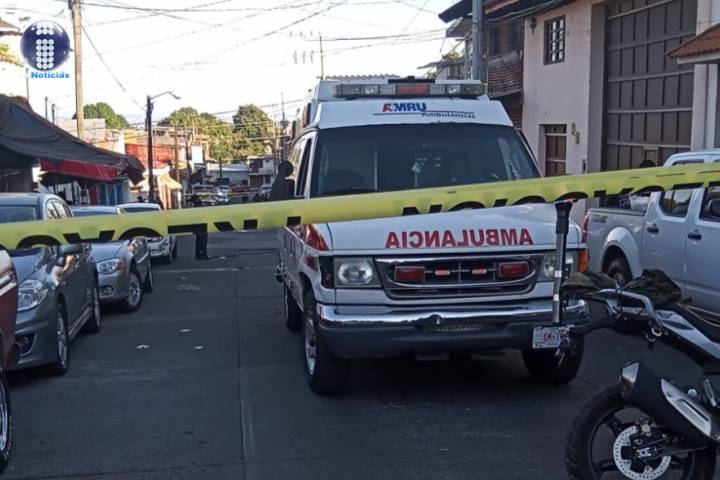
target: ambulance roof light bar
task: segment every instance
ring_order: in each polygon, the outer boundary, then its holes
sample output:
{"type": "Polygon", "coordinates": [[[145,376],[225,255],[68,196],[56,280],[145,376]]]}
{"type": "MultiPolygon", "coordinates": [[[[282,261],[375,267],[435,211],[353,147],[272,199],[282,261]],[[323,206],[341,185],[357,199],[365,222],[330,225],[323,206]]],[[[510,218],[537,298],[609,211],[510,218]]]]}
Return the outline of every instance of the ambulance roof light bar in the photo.
{"type": "Polygon", "coordinates": [[[484,85],[480,82],[446,83],[437,83],[428,79],[420,79],[408,78],[406,79],[395,79],[388,83],[341,83],[335,86],[335,97],[347,99],[368,98],[401,98],[424,97],[448,97],[477,98],[485,93],[484,85]]]}

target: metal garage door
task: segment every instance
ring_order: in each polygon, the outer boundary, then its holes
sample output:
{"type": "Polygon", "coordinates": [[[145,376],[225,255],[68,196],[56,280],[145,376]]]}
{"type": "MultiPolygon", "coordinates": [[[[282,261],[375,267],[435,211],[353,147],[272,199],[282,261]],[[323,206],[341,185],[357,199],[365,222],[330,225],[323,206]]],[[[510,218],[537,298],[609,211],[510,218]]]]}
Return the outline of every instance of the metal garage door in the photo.
{"type": "Polygon", "coordinates": [[[671,154],[688,149],[690,144],[693,82],[693,71],[691,66],[678,67],[673,59],[666,56],[666,52],[695,34],[697,7],[697,0],[618,0],[608,3],[606,41],[606,104],[605,145],[603,159],[603,170],[614,170],[638,167],[643,160],[650,160],[659,165],[671,154]]]}

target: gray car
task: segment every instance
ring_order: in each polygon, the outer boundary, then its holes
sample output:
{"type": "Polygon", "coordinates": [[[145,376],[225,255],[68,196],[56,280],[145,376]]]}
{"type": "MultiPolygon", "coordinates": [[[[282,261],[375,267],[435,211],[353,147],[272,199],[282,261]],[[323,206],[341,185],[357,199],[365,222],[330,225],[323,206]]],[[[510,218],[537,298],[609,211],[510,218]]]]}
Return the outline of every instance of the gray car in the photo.
{"type": "MultiPolygon", "coordinates": [[[[96,334],[101,328],[100,305],[98,291],[98,280],[95,263],[90,254],[90,246],[77,244],[58,247],[38,247],[11,252],[18,279],[18,312],[16,326],[16,340],[20,346],[20,357],[15,369],[42,366],[46,366],[50,374],[62,374],[68,370],[70,342],[81,330],[96,334]]],[[[71,211],[62,199],[53,195],[17,193],[19,194],[0,194],[0,223],[36,220],[52,220],[72,217],[71,211]]]]}
{"type": "MultiPolygon", "coordinates": [[[[147,239],[150,250],[151,258],[160,260],[166,263],[170,263],[177,258],[177,245],[175,235],[170,235],[167,237],[156,237],[147,239]]],[[[162,210],[161,205],[154,203],[136,203],[129,203],[118,205],[128,213],[139,213],[158,212],[162,210]]]]}
{"type": "MultiPolygon", "coordinates": [[[[91,254],[96,263],[98,272],[100,301],[104,304],[118,304],[124,311],[136,311],[140,306],[143,299],[143,294],[151,292],[154,287],[154,281],[148,243],[144,238],[138,238],[121,242],[99,243],[92,244],[91,254]]],[[[128,213],[123,209],[116,206],[81,206],[72,208],[73,214],[77,217],[104,215],[120,215],[128,213]]]]}

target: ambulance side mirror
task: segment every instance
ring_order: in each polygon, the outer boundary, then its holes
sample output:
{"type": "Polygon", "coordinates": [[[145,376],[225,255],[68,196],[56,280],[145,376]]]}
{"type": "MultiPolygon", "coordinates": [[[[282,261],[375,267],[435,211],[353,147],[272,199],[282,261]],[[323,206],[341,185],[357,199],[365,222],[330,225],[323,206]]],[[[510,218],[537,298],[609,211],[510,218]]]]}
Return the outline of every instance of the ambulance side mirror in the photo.
{"type": "Polygon", "coordinates": [[[720,198],[710,200],[708,205],[707,210],[709,216],[716,219],[720,219],[720,198]]]}

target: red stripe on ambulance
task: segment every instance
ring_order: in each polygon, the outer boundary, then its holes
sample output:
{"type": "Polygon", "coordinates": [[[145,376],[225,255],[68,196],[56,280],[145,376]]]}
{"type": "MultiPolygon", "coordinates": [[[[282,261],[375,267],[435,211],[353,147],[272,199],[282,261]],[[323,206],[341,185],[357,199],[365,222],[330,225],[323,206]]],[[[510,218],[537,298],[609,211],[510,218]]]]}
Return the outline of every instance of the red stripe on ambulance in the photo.
{"type": "Polygon", "coordinates": [[[529,231],[524,229],[464,229],[457,234],[450,230],[438,231],[412,231],[388,232],[385,248],[419,249],[424,248],[451,248],[495,246],[534,245],[534,241],[529,231]]]}

